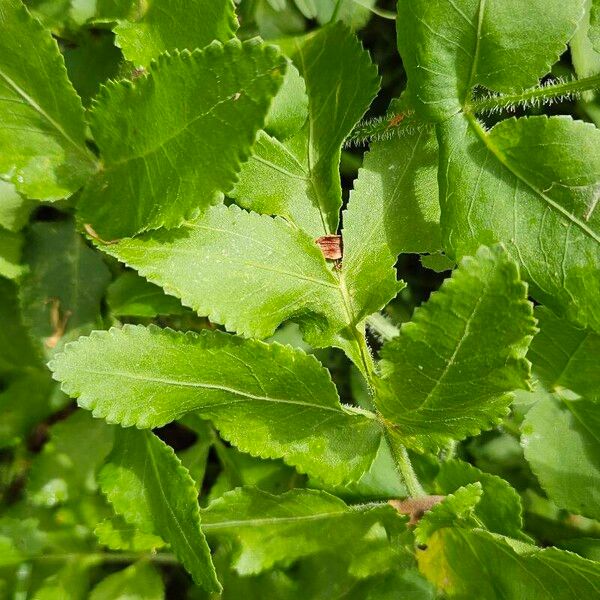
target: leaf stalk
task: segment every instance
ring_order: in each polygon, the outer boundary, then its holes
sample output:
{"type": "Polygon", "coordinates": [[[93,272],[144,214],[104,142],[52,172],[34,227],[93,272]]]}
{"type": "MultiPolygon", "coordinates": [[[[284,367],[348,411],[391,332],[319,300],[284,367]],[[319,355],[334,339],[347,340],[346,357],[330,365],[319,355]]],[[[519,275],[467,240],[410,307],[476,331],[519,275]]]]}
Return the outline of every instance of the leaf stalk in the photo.
{"type": "Polygon", "coordinates": [[[420,483],[415,472],[408,454],[406,447],[400,443],[396,437],[387,429],[386,436],[389,443],[398,469],[403,479],[408,491],[410,497],[415,498],[422,497],[427,495],[420,483]]]}
{"type": "Polygon", "coordinates": [[[513,94],[494,94],[474,99],[464,107],[465,112],[476,113],[492,113],[507,110],[514,110],[519,107],[525,107],[538,106],[562,100],[572,99],[587,91],[595,90],[600,88],[600,74],[575,80],[554,82],[513,94]]]}

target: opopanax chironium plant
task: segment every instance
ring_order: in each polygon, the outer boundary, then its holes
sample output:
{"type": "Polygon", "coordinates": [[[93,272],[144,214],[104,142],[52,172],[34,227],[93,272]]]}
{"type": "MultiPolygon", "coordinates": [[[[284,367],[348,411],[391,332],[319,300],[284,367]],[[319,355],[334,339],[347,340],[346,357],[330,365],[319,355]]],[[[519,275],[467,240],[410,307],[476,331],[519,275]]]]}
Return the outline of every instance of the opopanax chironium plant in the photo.
{"type": "Polygon", "coordinates": [[[600,348],[600,105],[600,1],[588,0],[399,0],[398,4],[368,0],[59,0],[0,0],[0,596],[22,600],[137,599],[427,600],[437,598],[500,600],[574,600],[600,598],[600,348]]]}

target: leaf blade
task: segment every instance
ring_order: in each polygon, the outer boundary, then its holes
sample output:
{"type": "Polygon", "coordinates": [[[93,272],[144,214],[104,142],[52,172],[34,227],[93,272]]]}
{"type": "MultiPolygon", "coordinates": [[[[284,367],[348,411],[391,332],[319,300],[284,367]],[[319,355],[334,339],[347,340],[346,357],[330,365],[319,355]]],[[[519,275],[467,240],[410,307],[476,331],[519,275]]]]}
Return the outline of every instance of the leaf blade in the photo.
{"type": "Polygon", "coordinates": [[[233,37],[238,26],[233,0],[196,0],[184,4],[170,0],[149,0],[137,7],[136,14],[131,14],[125,19],[120,19],[114,29],[117,45],[121,48],[126,59],[131,61],[138,66],[146,66],[156,57],[166,51],[203,48],[215,40],[224,42],[233,37]]]}
{"type": "Polygon", "coordinates": [[[469,102],[473,88],[478,84],[499,92],[514,92],[536,85],[539,79],[550,71],[576,30],[583,12],[584,0],[566,3],[559,1],[531,0],[525,8],[519,0],[505,0],[501,2],[487,2],[483,0],[468,0],[458,3],[452,0],[433,3],[423,0],[400,0],[398,4],[398,46],[409,76],[410,87],[415,93],[416,106],[425,117],[440,121],[457,113],[469,102]],[[541,35],[532,35],[530,24],[534,17],[541,35]],[[524,53],[528,61],[520,60],[524,53]]]}
{"type": "Polygon", "coordinates": [[[570,511],[596,519],[600,517],[600,496],[598,492],[600,481],[600,447],[598,405],[587,400],[572,398],[572,395],[565,391],[541,398],[528,412],[523,423],[521,441],[525,456],[543,488],[557,505],[570,511]]]}
{"type": "Polygon", "coordinates": [[[191,216],[222,200],[223,196],[234,184],[241,164],[248,156],[257,132],[262,126],[272,98],[279,86],[286,63],[273,46],[264,46],[253,39],[243,43],[233,40],[223,45],[216,42],[200,51],[163,55],[151,67],[148,75],[134,82],[121,82],[107,86],[96,103],[92,116],[91,128],[104,159],[104,167],[87,186],[78,206],[80,220],[91,225],[100,237],[108,240],[163,226],[175,227],[191,216]],[[165,105],[170,107],[170,118],[165,118],[165,105]]]}
{"type": "Polygon", "coordinates": [[[340,22],[305,36],[281,41],[282,50],[290,57],[305,81],[308,100],[307,122],[301,131],[283,143],[264,134],[253,156],[243,168],[239,182],[233,193],[240,204],[255,211],[284,216],[314,237],[337,232],[342,201],[339,168],[342,144],[367,109],[378,90],[379,80],[374,65],[354,34],[340,22]],[[335,90],[331,86],[330,75],[336,73],[335,90]]]}
{"type": "Polygon", "coordinates": [[[524,279],[530,283],[532,296],[559,314],[583,325],[600,328],[600,315],[596,299],[600,289],[600,213],[596,209],[600,176],[600,131],[591,125],[564,117],[530,117],[503,121],[488,132],[473,118],[460,115],[445,122],[440,131],[441,148],[440,177],[443,237],[447,251],[457,256],[473,252],[480,243],[502,242],[521,267],[524,279]]]}
{"type": "Polygon", "coordinates": [[[63,60],[58,47],[51,35],[25,8],[19,0],[6,0],[0,12],[0,23],[3,33],[0,43],[0,89],[2,93],[0,104],[0,169],[5,179],[13,183],[18,191],[29,197],[51,201],[67,197],[79,188],[95,168],[94,159],[85,146],[85,127],[81,102],[68,79],[63,60]],[[22,43],[23,38],[31,41],[24,50],[22,43]]]}
{"type": "Polygon", "coordinates": [[[200,514],[195,487],[188,472],[182,467],[173,450],[151,432],[132,429],[117,429],[114,448],[99,476],[101,487],[118,514],[147,533],[155,533],[170,543],[173,551],[197,583],[208,591],[219,592],[221,588],[212,563],[210,551],[200,527],[200,514]]]}
{"type": "Polygon", "coordinates": [[[391,507],[386,505],[353,507],[347,505],[341,500],[324,492],[306,489],[295,489],[280,495],[273,495],[255,488],[245,487],[236,489],[215,500],[202,511],[204,531],[207,535],[233,539],[240,545],[233,565],[240,574],[247,575],[271,568],[278,563],[287,562],[316,553],[337,548],[341,554],[349,545],[359,545],[367,533],[376,523],[397,517],[391,507]]]}
{"type": "Polygon", "coordinates": [[[97,332],[68,346],[65,353],[56,357],[49,365],[67,393],[78,398],[80,405],[110,422],[147,428],[163,425],[192,410],[213,421],[223,437],[245,452],[267,458],[282,458],[291,465],[334,483],[359,478],[373,461],[381,441],[381,429],[371,414],[340,405],[335,388],[328,374],[313,357],[287,347],[243,339],[217,332],[205,331],[199,335],[191,333],[183,334],[156,328],[126,326],[121,330],[97,332]],[[297,418],[294,424],[289,419],[294,413],[297,418]],[[130,361],[136,355],[136,364],[130,361]]]}
{"type": "Polygon", "coordinates": [[[444,438],[460,439],[492,425],[505,413],[512,399],[511,390],[527,386],[529,363],[524,357],[535,330],[531,304],[527,301],[526,286],[520,281],[516,265],[500,246],[491,248],[481,247],[475,256],[464,261],[437,293],[432,294],[428,302],[416,310],[412,321],[401,328],[401,335],[386,344],[382,350],[382,378],[377,387],[376,404],[394,431],[410,444],[436,445],[444,438]]]}

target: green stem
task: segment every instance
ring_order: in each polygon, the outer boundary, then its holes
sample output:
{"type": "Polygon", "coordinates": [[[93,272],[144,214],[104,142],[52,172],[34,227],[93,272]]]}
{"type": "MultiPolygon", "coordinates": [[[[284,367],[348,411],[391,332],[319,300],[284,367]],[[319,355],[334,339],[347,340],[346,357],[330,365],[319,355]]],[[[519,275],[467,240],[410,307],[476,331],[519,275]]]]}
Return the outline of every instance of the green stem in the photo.
{"type": "Polygon", "coordinates": [[[455,440],[451,440],[446,446],[444,450],[443,457],[443,461],[447,461],[455,458],[458,446],[458,442],[455,440]]]}
{"type": "Polygon", "coordinates": [[[364,333],[360,333],[357,337],[357,343],[359,347],[360,354],[363,367],[369,387],[372,389],[374,382],[376,370],[372,355],[367,343],[364,333]]]}
{"type": "Polygon", "coordinates": [[[39,562],[83,560],[94,562],[109,563],[130,563],[144,559],[159,564],[179,564],[175,556],[169,553],[159,553],[155,554],[149,553],[144,554],[128,553],[116,553],[99,552],[95,553],[76,553],[54,554],[47,554],[31,558],[29,560],[39,562]]]}
{"type": "Polygon", "coordinates": [[[584,92],[600,88],[600,74],[567,82],[561,82],[530,89],[520,93],[491,95],[473,100],[464,107],[466,112],[475,113],[490,112],[522,106],[541,104],[548,101],[576,96],[584,92]]]}
{"type": "Polygon", "coordinates": [[[366,319],[367,325],[376,332],[379,336],[385,340],[389,340],[399,335],[400,329],[390,321],[390,320],[380,313],[374,313],[366,319]]]}
{"type": "Polygon", "coordinates": [[[398,469],[403,479],[408,491],[410,497],[415,498],[427,495],[424,490],[419,481],[414,470],[405,446],[399,443],[396,437],[387,430],[386,435],[398,469]]]}

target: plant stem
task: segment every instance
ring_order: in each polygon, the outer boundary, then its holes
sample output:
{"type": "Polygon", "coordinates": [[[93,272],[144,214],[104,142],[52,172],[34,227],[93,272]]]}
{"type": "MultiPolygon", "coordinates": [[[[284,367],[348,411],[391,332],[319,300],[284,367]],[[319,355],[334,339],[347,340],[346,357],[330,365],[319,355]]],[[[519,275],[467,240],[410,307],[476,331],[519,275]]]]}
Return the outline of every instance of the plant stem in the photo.
{"type": "Polygon", "coordinates": [[[169,553],[159,553],[155,554],[149,553],[144,554],[128,553],[118,553],[98,552],[96,553],[76,553],[54,554],[47,554],[31,558],[28,560],[39,562],[82,560],[106,563],[129,563],[144,559],[159,564],[179,564],[175,556],[169,553]]]}
{"type": "Polygon", "coordinates": [[[455,440],[451,440],[446,446],[444,450],[443,457],[443,461],[447,461],[455,458],[458,445],[458,442],[455,440]]]}
{"type": "Polygon", "coordinates": [[[373,389],[374,385],[374,381],[376,374],[376,367],[371,352],[367,343],[365,334],[357,331],[356,340],[359,351],[364,374],[370,389],[373,389]]]}
{"type": "Polygon", "coordinates": [[[415,473],[406,448],[404,445],[400,444],[395,435],[387,430],[386,435],[389,443],[397,466],[407,488],[410,497],[415,498],[427,495],[421,485],[415,473]]]}
{"type": "Polygon", "coordinates": [[[589,77],[565,82],[554,83],[530,89],[520,93],[491,95],[473,100],[465,106],[465,111],[471,113],[492,112],[504,109],[513,109],[518,106],[536,105],[558,99],[571,97],[589,91],[600,88],[600,74],[589,77]]]}
{"type": "Polygon", "coordinates": [[[381,313],[374,313],[366,319],[367,325],[385,340],[389,340],[399,335],[400,329],[381,313]]]}

